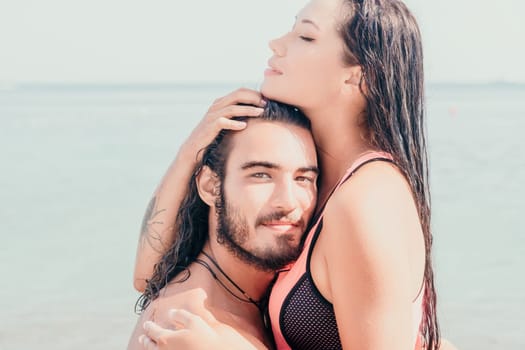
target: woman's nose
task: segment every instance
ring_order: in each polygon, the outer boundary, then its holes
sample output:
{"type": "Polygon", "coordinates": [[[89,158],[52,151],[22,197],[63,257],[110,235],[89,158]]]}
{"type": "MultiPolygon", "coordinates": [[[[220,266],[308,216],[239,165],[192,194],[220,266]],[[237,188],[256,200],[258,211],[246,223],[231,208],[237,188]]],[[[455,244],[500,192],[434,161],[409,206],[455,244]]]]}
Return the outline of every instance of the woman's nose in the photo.
{"type": "Polygon", "coordinates": [[[269,41],[269,46],[273,53],[277,56],[284,56],[285,52],[284,37],[286,36],[281,36],[281,37],[273,39],[269,41]]]}

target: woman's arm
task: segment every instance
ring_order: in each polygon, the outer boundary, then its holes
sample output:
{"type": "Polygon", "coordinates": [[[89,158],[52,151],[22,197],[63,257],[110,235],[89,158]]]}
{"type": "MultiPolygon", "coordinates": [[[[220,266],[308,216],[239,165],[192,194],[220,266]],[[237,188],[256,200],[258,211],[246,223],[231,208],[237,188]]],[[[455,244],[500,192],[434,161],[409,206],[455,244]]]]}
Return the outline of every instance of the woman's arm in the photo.
{"type": "MultiPolygon", "coordinates": [[[[177,349],[196,350],[216,350],[228,349],[251,350],[268,350],[268,347],[252,335],[221,323],[216,320],[214,322],[214,328],[201,317],[188,311],[180,309],[175,310],[173,309],[169,311],[169,316],[174,327],[171,329],[163,328],[154,322],[150,321],[144,323],[144,330],[145,334],[140,337],[139,340],[145,350],[173,350],[177,349]]],[[[209,322],[213,316],[207,317],[209,322]]]]}
{"type": "Polygon", "coordinates": [[[412,254],[411,246],[424,251],[418,216],[408,185],[398,170],[386,163],[376,162],[364,166],[335,194],[326,208],[322,236],[321,254],[325,258],[329,294],[334,307],[341,341],[344,349],[405,350],[414,348],[412,313],[412,301],[417,293],[417,285],[423,278],[419,268],[414,268],[414,263],[424,265],[423,255],[412,254]]]}
{"type": "Polygon", "coordinates": [[[150,278],[153,272],[154,265],[159,261],[161,257],[171,244],[175,238],[174,233],[174,228],[176,216],[181,203],[186,193],[186,188],[196,163],[196,154],[183,145],[172,164],[170,166],[152,197],[148,205],[142,222],[136,257],[134,275],[134,288],[140,292],[144,292],[146,285],[146,279],[150,278]]]}
{"type": "Polygon", "coordinates": [[[260,93],[256,91],[247,89],[239,89],[215,101],[204,117],[181,147],[174,161],[170,166],[152,197],[147,208],[143,220],[138,244],[134,274],[134,286],[139,292],[143,292],[146,286],[146,280],[151,277],[155,265],[176,238],[176,217],[181,203],[187,192],[187,188],[193,172],[200,159],[200,151],[210,144],[222,129],[241,130],[246,127],[246,123],[230,119],[238,116],[255,117],[262,113],[265,104],[260,93]]]}

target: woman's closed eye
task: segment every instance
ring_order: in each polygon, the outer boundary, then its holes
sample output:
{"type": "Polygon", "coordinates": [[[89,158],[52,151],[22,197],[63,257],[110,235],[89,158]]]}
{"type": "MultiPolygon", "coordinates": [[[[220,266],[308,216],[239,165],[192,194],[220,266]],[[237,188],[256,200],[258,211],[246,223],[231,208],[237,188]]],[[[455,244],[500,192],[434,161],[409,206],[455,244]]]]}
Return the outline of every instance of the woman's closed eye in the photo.
{"type": "Polygon", "coordinates": [[[299,35],[299,38],[304,41],[309,42],[313,42],[314,40],[314,38],[302,35],[299,35]]]}

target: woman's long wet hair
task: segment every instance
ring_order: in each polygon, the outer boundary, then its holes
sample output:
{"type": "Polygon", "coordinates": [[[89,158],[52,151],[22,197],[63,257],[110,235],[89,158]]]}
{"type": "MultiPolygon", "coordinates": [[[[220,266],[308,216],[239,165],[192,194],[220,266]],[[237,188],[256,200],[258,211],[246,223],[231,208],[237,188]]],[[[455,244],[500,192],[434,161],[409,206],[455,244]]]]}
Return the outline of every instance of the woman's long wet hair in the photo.
{"type": "Polygon", "coordinates": [[[410,185],[417,207],[424,236],[426,251],[426,261],[424,277],[425,292],[423,306],[423,320],[420,331],[422,335],[425,349],[437,349],[439,345],[439,331],[436,313],[436,297],[431,256],[432,238],[430,223],[431,216],[425,119],[423,55],[420,31],[416,20],[404,4],[398,0],[344,0],[345,8],[349,10],[340,29],[342,37],[345,43],[344,62],[349,65],[359,65],[362,70],[361,90],[367,101],[366,120],[367,135],[373,146],[392,155],[396,163],[404,173],[410,185]]]}
{"type": "MultiPolygon", "coordinates": [[[[209,146],[203,150],[203,157],[196,167],[188,185],[188,191],[178,211],[175,224],[176,230],[173,234],[175,238],[174,243],[155,266],[151,279],[147,280],[146,289],[137,302],[135,308],[137,312],[141,312],[148,306],[150,302],[158,297],[161,289],[171,282],[182,282],[188,279],[190,275],[188,268],[201,252],[209,237],[208,228],[209,206],[203,202],[198,193],[196,181],[198,174],[204,166],[209,167],[216,175],[219,181],[223,182],[225,175],[225,165],[230,152],[231,136],[236,132],[228,130],[222,130],[209,146]]],[[[267,101],[263,114],[255,119],[279,122],[296,126],[310,130],[310,122],[297,108],[273,101],[267,101]]],[[[233,119],[244,121],[251,119],[249,118],[242,117],[233,119]]]]}

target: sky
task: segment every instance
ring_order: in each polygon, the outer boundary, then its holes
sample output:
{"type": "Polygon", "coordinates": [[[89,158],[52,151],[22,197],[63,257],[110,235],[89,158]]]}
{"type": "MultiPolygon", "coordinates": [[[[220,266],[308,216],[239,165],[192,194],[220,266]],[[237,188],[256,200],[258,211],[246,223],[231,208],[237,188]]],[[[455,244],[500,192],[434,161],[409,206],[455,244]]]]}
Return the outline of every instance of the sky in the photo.
{"type": "MultiPolygon", "coordinates": [[[[260,81],[271,52],[268,47],[268,41],[290,29],[296,15],[306,0],[84,0],[0,0],[0,85],[21,82],[66,83],[146,83],[260,81]]],[[[523,19],[525,11],[525,0],[406,0],[419,22],[423,33],[426,77],[430,82],[491,82],[496,81],[525,82],[525,25],[523,19]]]]}

